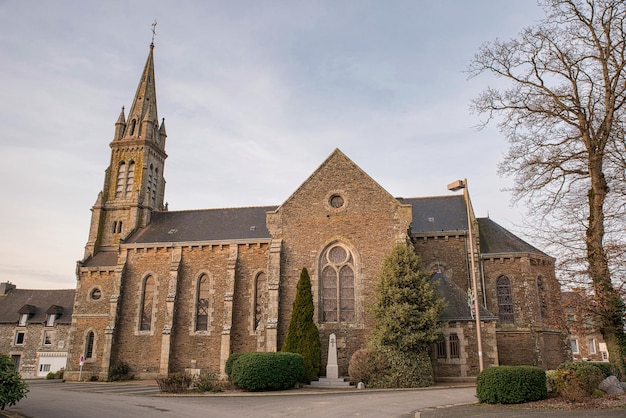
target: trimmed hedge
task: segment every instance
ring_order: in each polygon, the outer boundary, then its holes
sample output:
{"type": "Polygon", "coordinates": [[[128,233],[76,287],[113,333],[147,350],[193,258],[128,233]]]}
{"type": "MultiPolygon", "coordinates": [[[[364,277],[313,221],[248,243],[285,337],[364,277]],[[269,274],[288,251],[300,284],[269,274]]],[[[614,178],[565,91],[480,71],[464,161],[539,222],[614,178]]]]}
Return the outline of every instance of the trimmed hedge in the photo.
{"type": "Polygon", "coordinates": [[[538,367],[532,366],[499,366],[497,367],[487,368],[480,373],[477,379],[477,396],[480,403],[503,404],[514,404],[545,399],[547,396],[546,375],[544,370],[538,367]]]}
{"type": "Polygon", "coordinates": [[[279,352],[251,352],[249,353],[241,353],[231,362],[230,373],[229,377],[232,383],[236,386],[243,389],[252,391],[273,390],[281,390],[293,388],[297,383],[302,381],[306,375],[303,356],[297,353],[279,352]]]}
{"type": "Polygon", "coordinates": [[[240,352],[236,353],[231,353],[225,364],[225,374],[230,378],[231,376],[233,363],[242,355],[247,353],[240,352]]]}

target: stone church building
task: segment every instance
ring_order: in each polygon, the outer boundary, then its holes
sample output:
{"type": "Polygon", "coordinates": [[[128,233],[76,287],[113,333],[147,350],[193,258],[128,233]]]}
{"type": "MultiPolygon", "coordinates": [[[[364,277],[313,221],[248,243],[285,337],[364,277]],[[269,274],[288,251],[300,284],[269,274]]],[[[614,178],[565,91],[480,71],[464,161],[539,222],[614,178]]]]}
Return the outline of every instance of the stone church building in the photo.
{"type": "Polygon", "coordinates": [[[569,358],[569,343],[561,323],[560,286],[555,277],[554,259],[515,236],[488,218],[475,219],[468,194],[435,197],[395,198],[337,148],[286,200],[277,206],[170,211],[164,206],[166,145],[166,129],[157,112],[153,51],[152,45],[128,116],[123,109],[115,124],[109,167],[105,171],[104,185],[92,209],[92,219],[84,256],[77,266],[77,285],[65,379],[77,380],[82,366],[82,378],[96,376],[105,380],[111,366],[124,361],[139,379],[188,370],[223,374],[225,361],[231,353],[246,351],[279,351],[285,338],[301,270],[306,266],[311,277],[316,319],[324,348],[331,333],[337,336],[339,373],[346,376],[351,353],[366,346],[366,335],[374,324],[367,307],[374,301],[378,274],[384,259],[398,241],[412,244],[449,304],[442,318],[446,336],[431,349],[437,379],[475,377],[479,372],[476,325],[466,292],[471,286],[470,256],[474,258],[478,280],[484,366],[527,364],[550,369],[569,358]],[[468,229],[473,230],[475,252],[469,252],[468,229]]]}

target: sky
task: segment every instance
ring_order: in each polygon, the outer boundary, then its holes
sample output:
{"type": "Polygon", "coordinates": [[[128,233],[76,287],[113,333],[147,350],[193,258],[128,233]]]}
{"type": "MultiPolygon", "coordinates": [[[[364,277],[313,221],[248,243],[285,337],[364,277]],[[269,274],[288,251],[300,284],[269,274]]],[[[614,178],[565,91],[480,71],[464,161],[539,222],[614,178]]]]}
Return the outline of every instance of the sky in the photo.
{"type": "Polygon", "coordinates": [[[167,127],[165,200],[171,210],[280,205],[337,147],[392,195],[405,198],[449,194],[446,184],[466,177],[476,216],[490,218],[526,239],[520,227],[526,208],[511,205],[510,180],[497,175],[497,165],[509,146],[495,125],[478,131],[480,116],[469,113],[470,100],[496,81],[488,75],[469,79],[465,71],[481,44],[498,39],[509,39],[544,16],[534,0],[310,0],[150,1],[0,0],[0,282],[8,281],[24,289],[75,288],[76,261],[83,258],[93,204],[102,188],[116,122],[122,106],[129,110],[150,48],[153,21],[157,21],[154,52],[158,110],[167,127]]]}

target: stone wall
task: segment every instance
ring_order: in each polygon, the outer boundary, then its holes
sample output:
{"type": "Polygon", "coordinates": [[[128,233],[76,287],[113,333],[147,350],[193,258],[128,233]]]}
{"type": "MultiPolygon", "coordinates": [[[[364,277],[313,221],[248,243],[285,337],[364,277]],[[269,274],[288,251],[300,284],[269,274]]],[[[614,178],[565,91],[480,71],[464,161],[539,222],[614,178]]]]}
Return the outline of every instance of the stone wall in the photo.
{"type": "Polygon", "coordinates": [[[315,310],[315,319],[319,326],[323,350],[322,365],[326,364],[326,350],[329,335],[334,332],[337,336],[339,373],[346,375],[349,360],[353,352],[366,346],[365,334],[374,324],[367,307],[374,302],[378,276],[383,261],[398,240],[406,240],[411,217],[410,207],[403,206],[337,150],[275,213],[268,214],[268,227],[273,237],[283,240],[283,252],[281,272],[278,339],[279,348],[286,335],[301,269],[306,267],[311,278],[315,310]],[[324,322],[319,311],[320,293],[320,259],[326,248],[335,243],[340,243],[353,254],[355,273],[356,319],[351,323],[324,322]],[[342,204],[335,208],[330,201],[333,196],[341,197],[342,204]]]}

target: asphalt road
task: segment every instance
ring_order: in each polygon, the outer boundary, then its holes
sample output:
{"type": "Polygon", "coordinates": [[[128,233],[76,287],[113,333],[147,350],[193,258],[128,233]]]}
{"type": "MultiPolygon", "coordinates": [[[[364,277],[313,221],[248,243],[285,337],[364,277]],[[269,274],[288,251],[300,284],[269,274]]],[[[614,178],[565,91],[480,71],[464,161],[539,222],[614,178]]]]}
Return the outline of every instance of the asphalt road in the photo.
{"type": "Polygon", "coordinates": [[[601,418],[626,417],[626,410],[532,410],[520,405],[476,405],[475,386],[448,387],[438,386],[423,389],[401,390],[361,390],[351,389],[335,390],[306,388],[279,392],[206,394],[198,395],[161,395],[155,383],[145,381],[126,383],[78,383],[40,380],[29,382],[30,390],[29,396],[14,406],[0,413],[0,417],[21,418],[40,418],[127,417],[139,418],[156,417],[245,417],[266,418],[309,417],[410,418],[518,418],[548,417],[557,418],[601,418]]]}
{"type": "Polygon", "coordinates": [[[257,418],[276,417],[358,417],[363,418],[414,417],[417,410],[443,405],[475,403],[475,387],[441,388],[377,391],[350,389],[337,390],[319,389],[301,389],[277,392],[197,395],[183,396],[158,396],[158,388],[140,383],[123,384],[115,383],[31,383],[28,397],[6,411],[8,416],[37,418],[130,417],[136,418],[151,417],[253,417],[257,418]]]}

